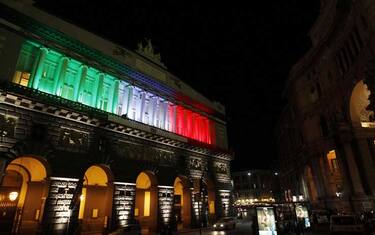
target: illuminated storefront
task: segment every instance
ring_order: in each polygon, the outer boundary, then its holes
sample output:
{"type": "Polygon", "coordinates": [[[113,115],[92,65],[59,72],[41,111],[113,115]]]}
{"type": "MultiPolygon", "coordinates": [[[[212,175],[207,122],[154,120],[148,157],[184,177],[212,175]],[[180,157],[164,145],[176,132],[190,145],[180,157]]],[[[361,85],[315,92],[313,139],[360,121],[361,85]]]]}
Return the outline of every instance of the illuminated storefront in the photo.
{"type": "Polygon", "coordinates": [[[30,234],[39,231],[53,234],[86,233],[110,232],[138,220],[143,231],[159,231],[165,227],[176,229],[208,225],[218,217],[230,215],[232,190],[230,180],[230,162],[234,155],[228,150],[224,107],[205,98],[173,75],[163,66],[146,55],[133,52],[61,20],[26,3],[3,0],[0,5],[0,168],[2,177],[0,184],[0,233],[30,234]]]}

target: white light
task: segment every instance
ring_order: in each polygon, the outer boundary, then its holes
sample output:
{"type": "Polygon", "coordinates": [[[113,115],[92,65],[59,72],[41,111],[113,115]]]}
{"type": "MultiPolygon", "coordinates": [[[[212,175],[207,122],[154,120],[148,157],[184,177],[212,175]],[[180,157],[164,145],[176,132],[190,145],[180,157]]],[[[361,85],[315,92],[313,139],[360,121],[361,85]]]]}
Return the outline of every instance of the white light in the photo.
{"type": "Polygon", "coordinates": [[[10,201],[15,201],[16,200],[18,196],[18,192],[11,192],[10,191],[9,196],[10,201]]]}
{"type": "Polygon", "coordinates": [[[86,198],[85,197],[82,193],[80,196],[80,200],[82,201],[86,198]]]}
{"type": "Polygon", "coordinates": [[[299,200],[302,201],[303,201],[303,195],[299,195],[299,200]]]}
{"type": "Polygon", "coordinates": [[[296,196],[292,196],[292,201],[295,202],[297,201],[297,197],[296,196]]]}
{"type": "Polygon", "coordinates": [[[249,172],[246,174],[249,176],[251,176],[251,173],[249,172]]]}
{"type": "Polygon", "coordinates": [[[220,224],[220,227],[224,227],[224,225],[222,224],[220,224]]]}
{"type": "Polygon", "coordinates": [[[212,226],[216,228],[216,224],[215,224],[212,226]]]}
{"type": "Polygon", "coordinates": [[[278,174],[278,172],[275,172],[274,175],[277,176],[278,174]]]}

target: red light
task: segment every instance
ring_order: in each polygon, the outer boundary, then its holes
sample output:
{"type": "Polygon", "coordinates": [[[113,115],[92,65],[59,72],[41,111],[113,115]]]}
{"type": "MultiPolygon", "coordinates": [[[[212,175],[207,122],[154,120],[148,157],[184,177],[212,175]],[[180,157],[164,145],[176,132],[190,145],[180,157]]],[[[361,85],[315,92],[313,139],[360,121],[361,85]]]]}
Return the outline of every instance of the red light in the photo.
{"type": "Polygon", "coordinates": [[[176,110],[176,127],[174,132],[183,136],[203,142],[210,144],[212,143],[211,136],[210,126],[211,121],[207,118],[183,107],[177,105],[176,110]]]}

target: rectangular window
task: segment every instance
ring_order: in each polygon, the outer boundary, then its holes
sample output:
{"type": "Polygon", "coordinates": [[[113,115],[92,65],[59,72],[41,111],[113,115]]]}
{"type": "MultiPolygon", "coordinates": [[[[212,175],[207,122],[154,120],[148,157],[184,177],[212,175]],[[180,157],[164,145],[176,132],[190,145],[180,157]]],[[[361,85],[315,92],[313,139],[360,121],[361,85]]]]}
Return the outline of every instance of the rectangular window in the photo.
{"type": "Polygon", "coordinates": [[[327,157],[328,165],[329,169],[332,173],[337,171],[339,168],[336,156],[335,150],[331,150],[327,155],[327,157]]]}
{"type": "Polygon", "coordinates": [[[210,201],[209,204],[209,213],[211,214],[215,214],[215,205],[214,201],[210,201]]]}
{"type": "Polygon", "coordinates": [[[144,216],[150,216],[150,191],[145,191],[144,200],[144,216]]]}
{"type": "Polygon", "coordinates": [[[30,73],[26,72],[16,71],[13,78],[13,82],[17,84],[19,84],[23,86],[28,86],[28,85],[30,78],[30,73]]]}

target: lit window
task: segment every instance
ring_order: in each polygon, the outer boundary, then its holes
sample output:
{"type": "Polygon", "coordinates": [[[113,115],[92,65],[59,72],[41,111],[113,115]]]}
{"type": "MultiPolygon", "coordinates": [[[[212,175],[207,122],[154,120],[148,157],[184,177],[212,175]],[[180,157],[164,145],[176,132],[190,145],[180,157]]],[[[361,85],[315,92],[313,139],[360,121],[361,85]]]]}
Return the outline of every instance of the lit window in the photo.
{"type": "Polygon", "coordinates": [[[335,150],[331,150],[327,155],[327,158],[330,171],[333,172],[337,171],[339,167],[338,164],[336,157],[336,155],[335,150]]]}
{"type": "Polygon", "coordinates": [[[23,86],[28,86],[29,81],[30,77],[30,73],[26,72],[16,71],[13,78],[13,82],[19,84],[23,86]]]}

